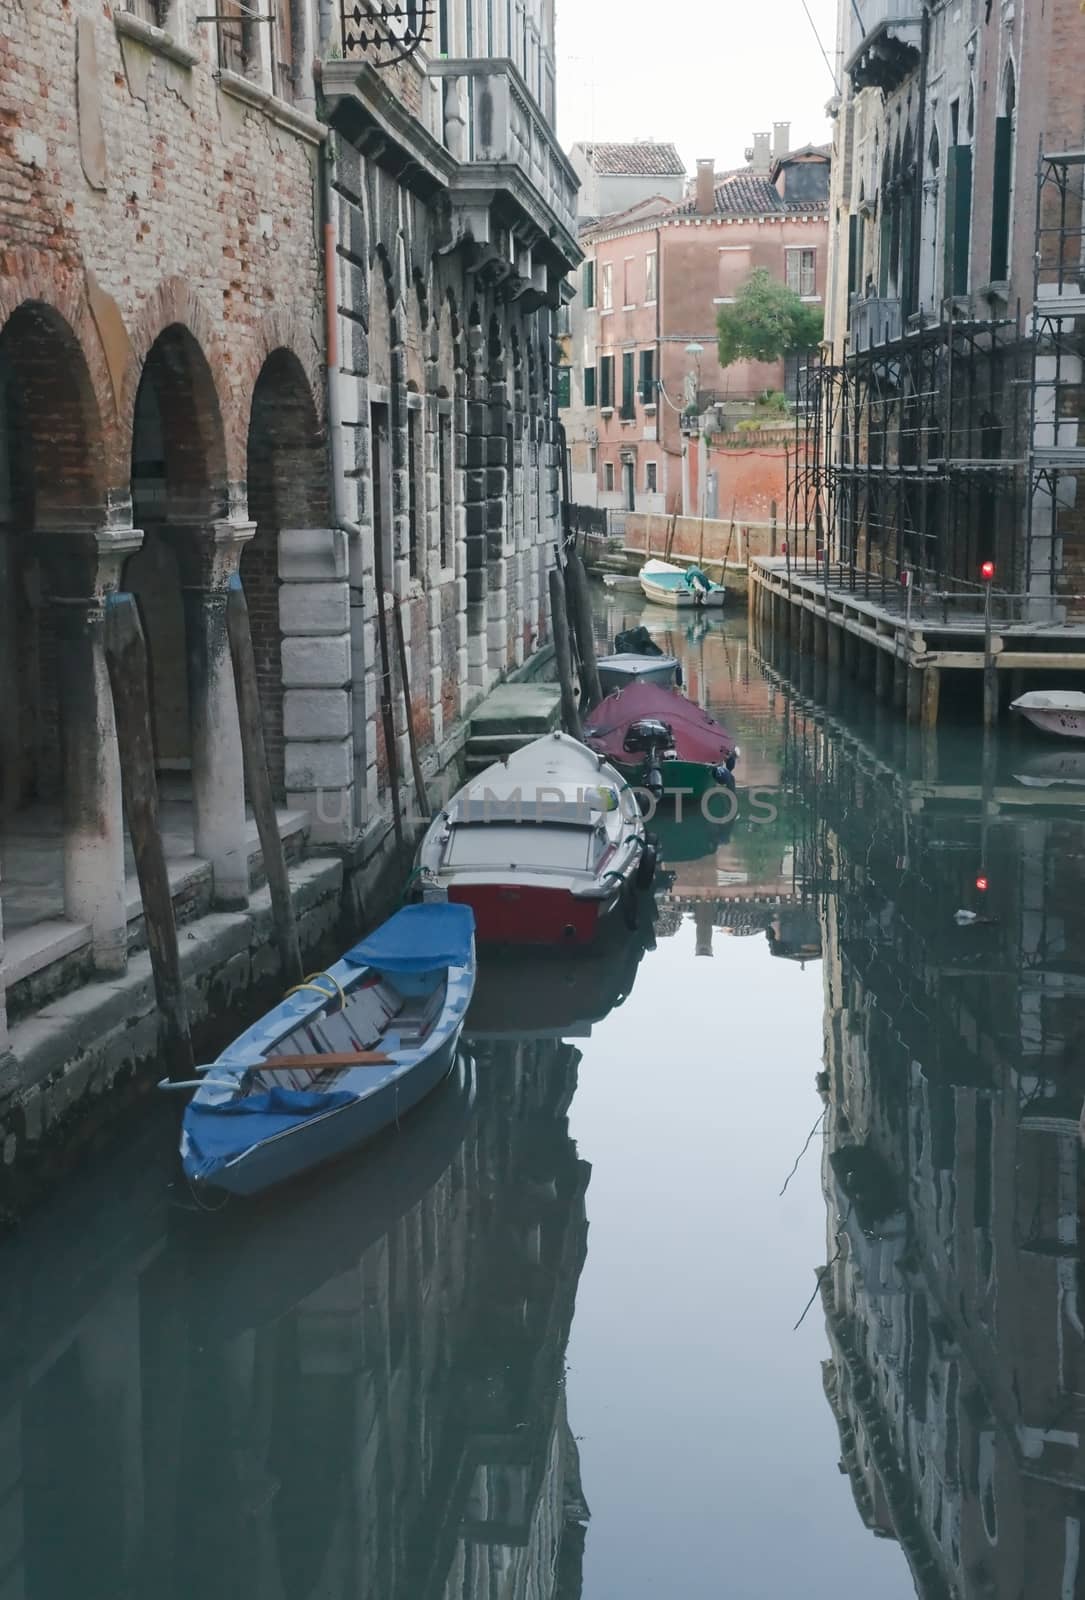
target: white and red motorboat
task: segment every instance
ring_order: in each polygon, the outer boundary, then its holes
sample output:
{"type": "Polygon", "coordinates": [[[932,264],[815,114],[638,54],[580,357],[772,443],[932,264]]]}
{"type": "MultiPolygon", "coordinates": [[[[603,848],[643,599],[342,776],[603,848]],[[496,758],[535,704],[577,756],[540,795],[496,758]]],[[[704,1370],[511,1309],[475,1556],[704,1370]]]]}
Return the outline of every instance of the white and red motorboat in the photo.
{"type": "Polygon", "coordinates": [[[473,907],[478,940],[511,944],[577,945],[591,943],[604,920],[652,879],[656,855],[634,797],[619,774],[608,762],[560,732],[539,739],[486,770],[460,790],[430,825],[418,852],[417,869],[424,898],[440,897],[473,907]]]}

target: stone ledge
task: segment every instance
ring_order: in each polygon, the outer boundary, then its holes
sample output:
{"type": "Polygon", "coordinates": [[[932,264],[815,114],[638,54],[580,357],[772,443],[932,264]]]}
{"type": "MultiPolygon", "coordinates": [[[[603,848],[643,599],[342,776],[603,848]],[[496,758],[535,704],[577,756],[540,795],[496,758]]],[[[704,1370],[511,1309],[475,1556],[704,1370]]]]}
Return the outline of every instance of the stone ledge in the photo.
{"type": "Polygon", "coordinates": [[[228,69],[220,68],[214,75],[220,89],[224,93],[263,113],[273,122],[308,142],[317,145],[323,144],[327,137],[327,129],[315,119],[295,109],[256,83],[228,69]]]}
{"type": "Polygon", "coordinates": [[[198,53],[179,43],[171,33],[148,22],[131,12],[116,7],[113,13],[114,28],[118,34],[141,44],[170,60],[185,69],[191,70],[200,60],[198,53]]]}

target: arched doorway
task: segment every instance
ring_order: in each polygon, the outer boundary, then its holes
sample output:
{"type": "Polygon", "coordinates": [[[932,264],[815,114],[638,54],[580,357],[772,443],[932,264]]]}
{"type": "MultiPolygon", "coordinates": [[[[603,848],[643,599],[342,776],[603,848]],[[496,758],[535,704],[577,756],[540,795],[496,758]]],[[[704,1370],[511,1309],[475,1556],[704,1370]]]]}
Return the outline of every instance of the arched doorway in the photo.
{"type": "Polygon", "coordinates": [[[9,935],[33,923],[61,918],[89,927],[94,964],[106,971],[124,967],[125,946],[123,827],[111,701],[102,645],[102,594],[115,580],[110,551],[131,546],[119,536],[105,535],[106,457],[102,418],[85,353],[73,328],[45,303],[30,300],[17,307],[0,331],[0,698],[0,816],[3,820],[5,919],[9,935]]]}
{"type": "MultiPolygon", "coordinates": [[[[336,537],[331,533],[323,436],[308,380],[297,356],[281,347],[266,359],[254,388],[248,433],[247,474],[249,516],[255,524],[255,535],[242,554],[240,570],[248,605],[258,675],[269,771],[275,797],[286,797],[284,716],[283,633],[280,612],[281,557],[285,555],[295,572],[299,561],[310,561],[312,571],[323,573],[322,548],[336,537]]],[[[312,668],[303,690],[333,687],[312,680],[312,668]]]]}
{"type": "Polygon", "coordinates": [[[125,567],[124,584],[137,598],[148,646],[154,743],[165,832],[181,842],[191,828],[194,852],[212,865],[212,902],[223,907],[244,905],[248,891],[248,855],[239,731],[225,623],[226,584],[251,529],[229,522],[225,438],[216,386],[207,357],[188,327],[174,322],[158,335],[144,360],[133,410],[131,472],[134,519],[144,532],[143,546],[125,567]]]}

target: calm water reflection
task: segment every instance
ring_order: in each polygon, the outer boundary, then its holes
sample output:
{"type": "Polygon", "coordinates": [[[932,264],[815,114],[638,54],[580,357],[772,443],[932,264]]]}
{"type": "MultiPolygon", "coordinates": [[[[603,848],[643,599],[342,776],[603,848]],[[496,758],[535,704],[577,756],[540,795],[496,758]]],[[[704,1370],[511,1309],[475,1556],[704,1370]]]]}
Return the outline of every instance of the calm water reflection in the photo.
{"type": "Polygon", "coordinates": [[[137,1144],[78,1178],[0,1252],[0,1600],[607,1600],[828,1597],[1083,1600],[1084,1383],[1077,1118],[1085,1094],[1082,779],[1045,746],[1007,740],[989,763],[967,729],[920,748],[849,686],[824,682],[810,663],[760,661],[739,618],[704,629],[614,595],[599,601],[600,638],[642,619],[685,660],[691,695],[723,716],[743,747],[737,817],[661,822],[668,874],[636,933],[586,960],[487,961],[459,1074],[394,1138],[273,1205],[198,1216],[176,1204],[167,1117],[150,1117],[137,1144]]]}

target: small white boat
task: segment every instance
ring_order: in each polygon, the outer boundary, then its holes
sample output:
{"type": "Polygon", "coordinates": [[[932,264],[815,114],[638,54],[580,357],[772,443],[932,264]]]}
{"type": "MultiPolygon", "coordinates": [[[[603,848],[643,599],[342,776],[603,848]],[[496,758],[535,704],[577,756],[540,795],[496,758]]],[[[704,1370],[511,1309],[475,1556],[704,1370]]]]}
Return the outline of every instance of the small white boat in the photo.
{"type": "Polygon", "coordinates": [[[665,655],[644,655],[630,652],[598,657],[597,663],[600,681],[604,697],[615,690],[624,688],[635,682],[651,683],[663,688],[674,689],[679,682],[680,665],[676,657],[665,655]]]}
{"type": "Polygon", "coordinates": [[[635,575],[608,573],[603,576],[604,587],[621,592],[640,592],[640,585],[639,580],[635,575]]]}
{"type": "Polygon", "coordinates": [[[184,1114],[179,1151],[184,1172],[194,1186],[244,1195],[259,1193],[358,1147],[399,1120],[440,1083],[450,1072],[474,987],[476,969],[473,920],[467,908],[437,904],[405,907],[328,969],[305,982],[225,1050],[207,1070],[184,1114]]]}
{"type": "Polygon", "coordinates": [[[1011,709],[1020,712],[1031,723],[1043,732],[1070,739],[1085,740],[1085,693],[1078,691],[1033,691],[1022,696],[1012,703],[1011,709]]]}
{"type": "Polygon", "coordinates": [[[1085,750],[1063,749],[1051,749],[1031,756],[1020,764],[1019,770],[1014,772],[1015,780],[1024,787],[1043,789],[1068,786],[1078,788],[1085,787],[1085,750]]]}
{"type": "Polygon", "coordinates": [[[472,908],[479,940],[510,945],[539,944],[565,946],[590,943],[606,918],[652,876],[656,859],[635,798],[616,769],[577,741],[559,732],[541,738],[492,766],[466,785],[434,819],[419,848],[417,868],[424,899],[444,897],[472,908]]]}
{"type": "Polygon", "coordinates": [[[659,559],[651,559],[640,569],[639,580],[643,593],[648,600],[678,609],[720,608],[724,605],[725,591],[723,586],[713,582],[697,567],[683,568],[659,559]]]}

